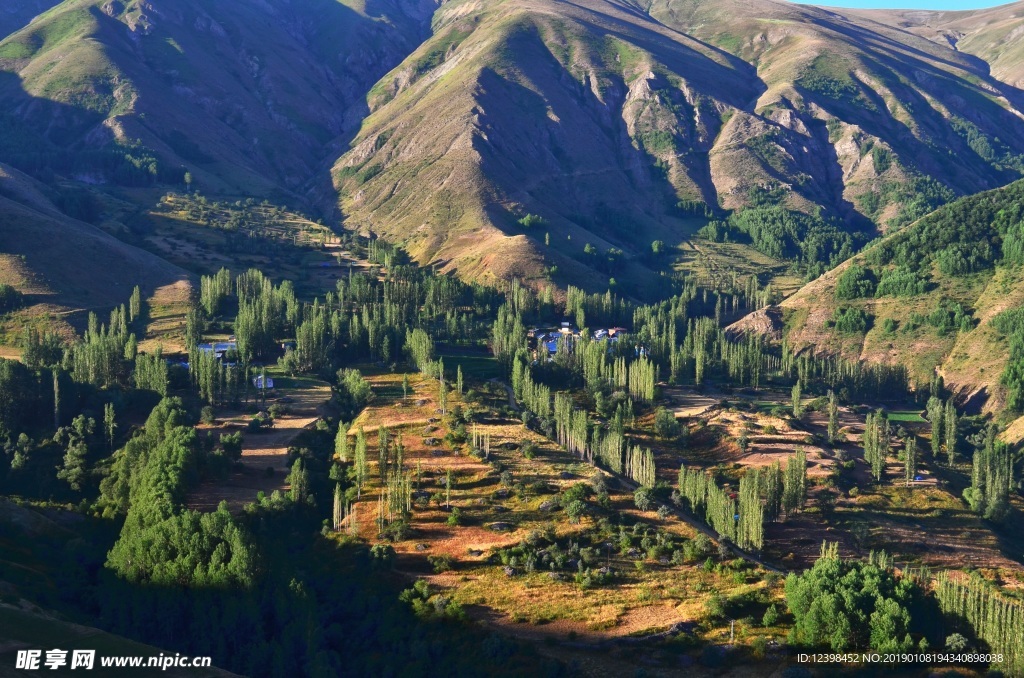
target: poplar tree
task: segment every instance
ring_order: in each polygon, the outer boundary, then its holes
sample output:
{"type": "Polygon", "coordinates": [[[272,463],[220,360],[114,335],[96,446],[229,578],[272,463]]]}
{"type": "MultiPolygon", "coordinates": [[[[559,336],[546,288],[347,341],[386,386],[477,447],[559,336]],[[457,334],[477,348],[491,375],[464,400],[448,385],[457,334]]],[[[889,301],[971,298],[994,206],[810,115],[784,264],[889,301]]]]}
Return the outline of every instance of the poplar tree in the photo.
{"type": "Polygon", "coordinates": [[[104,407],[104,431],[106,440],[109,448],[112,452],[114,448],[114,442],[117,425],[115,415],[115,409],[113,403],[106,403],[104,407]]]}
{"type": "Polygon", "coordinates": [[[787,459],[784,477],[783,497],[782,501],[787,517],[803,506],[806,500],[807,485],[806,462],[806,453],[802,450],[798,450],[787,459]]]}
{"type": "Polygon", "coordinates": [[[952,397],[946,402],[945,421],[945,443],[948,465],[953,468],[956,458],[956,453],[958,442],[958,427],[959,425],[957,412],[952,397]]]}
{"type": "Polygon", "coordinates": [[[332,514],[333,520],[333,528],[335,532],[340,532],[343,518],[343,503],[341,487],[340,483],[336,483],[335,488],[332,514]]]}
{"type": "Polygon", "coordinates": [[[962,573],[945,571],[937,574],[935,588],[935,596],[943,613],[953,618],[962,619],[967,622],[976,637],[984,641],[993,653],[1001,654],[1000,670],[1009,675],[1024,675],[1024,606],[1020,601],[1001,595],[997,588],[976,574],[966,576],[962,573]]]}
{"type": "Polygon", "coordinates": [[[341,462],[346,463],[349,461],[348,456],[348,426],[343,422],[339,422],[338,430],[335,439],[335,454],[341,462]]]}
{"type": "Polygon", "coordinates": [[[356,433],[356,438],[354,459],[355,475],[355,481],[357,489],[357,498],[361,496],[361,490],[368,477],[367,462],[367,443],[365,433],[361,424],[356,433]]]}
{"type": "Polygon", "coordinates": [[[931,429],[931,447],[933,458],[937,458],[940,454],[943,441],[943,431],[944,407],[942,402],[938,397],[932,396],[927,403],[927,414],[931,429]]]}
{"type": "Polygon", "coordinates": [[[838,440],[838,401],[835,392],[831,388],[828,392],[828,427],[827,432],[829,441],[832,445],[838,440]]]}
{"type": "Polygon", "coordinates": [[[141,291],[137,284],[134,288],[129,301],[129,316],[130,322],[134,323],[137,318],[141,315],[142,308],[141,291]]]}
{"type": "Polygon", "coordinates": [[[61,415],[61,399],[60,376],[60,372],[59,368],[54,368],[52,371],[53,389],[53,397],[54,407],[53,412],[54,430],[60,429],[61,415]]]}
{"type": "Polygon", "coordinates": [[[916,437],[910,434],[905,441],[905,478],[906,484],[909,488],[916,475],[917,468],[917,442],[916,437]]]}

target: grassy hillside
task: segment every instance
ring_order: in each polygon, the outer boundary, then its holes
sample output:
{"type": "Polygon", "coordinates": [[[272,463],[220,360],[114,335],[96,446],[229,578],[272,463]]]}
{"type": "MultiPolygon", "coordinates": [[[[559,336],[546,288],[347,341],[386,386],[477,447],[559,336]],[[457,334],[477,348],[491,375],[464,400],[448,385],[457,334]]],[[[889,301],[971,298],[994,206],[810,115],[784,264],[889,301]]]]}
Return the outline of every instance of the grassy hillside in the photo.
{"type": "MultiPolygon", "coordinates": [[[[1017,90],[988,75],[985,64],[918,36],[863,18],[787,3],[654,3],[645,14],[628,5],[600,0],[568,5],[540,0],[497,3],[461,2],[446,4],[435,16],[432,37],[369,91],[370,116],[332,173],[349,226],[377,232],[406,245],[419,261],[441,263],[473,277],[540,277],[550,269],[601,290],[609,279],[644,281],[645,255],[653,239],[678,242],[696,227],[681,220],[693,203],[710,205],[709,213],[772,206],[839,219],[841,230],[870,232],[907,223],[958,195],[1003,185],[1024,171],[1024,132],[1017,117],[1017,90]],[[631,265],[601,266],[608,248],[623,249],[631,265]],[[541,217],[540,227],[523,228],[518,221],[530,213],[541,217]],[[588,241],[597,248],[597,259],[582,253],[588,241]]],[[[815,228],[796,228],[796,240],[814,239],[815,228]]],[[[751,219],[770,222],[774,217],[759,213],[751,219]]]]}
{"type": "Polygon", "coordinates": [[[989,64],[994,77],[1019,89],[1024,83],[1024,45],[1020,39],[1024,31],[1024,3],[1015,2],[987,9],[968,11],[906,11],[864,12],[865,16],[927,38],[945,46],[952,46],[959,51],[983,60],[989,64]]]}
{"type": "MultiPolygon", "coordinates": [[[[1014,311],[1024,305],[1024,270],[1021,266],[1021,207],[1024,202],[1024,181],[954,202],[900,232],[887,237],[782,302],[785,337],[795,349],[810,348],[874,362],[907,364],[916,380],[927,382],[936,369],[963,400],[994,411],[1006,403],[1007,390],[1000,381],[1011,355],[1010,338],[1017,326],[1014,311]]],[[[761,316],[741,321],[736,328],[752,327],[762,322],[761,316]]]]}
{"type": "Polygon", "coordinates": [[[127,244],[89,224],[72,219],[63,214],[49,201],[44,188],[16,170],[0,165],[0,238],[0,284],[11,285],[25,295],[24,308],[6,316],[1,325],[5,340],[0,342],[9,344],[26,324],[41,324],[60,329],[70,321],[80,321],[86,310],[105,310],[126,302],[135,284],[139,284],[146,294],[177,284],[187,284],[188,277],[185,271],[148,252],[127,244]]]}
{"type": "Polygon", "coordinates": [[[144,2],[105,3],[94,0],[66,0],[29,26],[0,41],[0,118],[12,133],[5,136],[0,155],[14,165],[38,175],[59,174],[93,182],[145,185],[154,182],[181,184],[186,167],[200,186],[261,194],[296,189],[312,177],[334,138],[351,129],[361,116],[362,98],[370,84],[416,45],[432,7],[429,3],[387,3],[375,9],[328,0],[292,4],[278,0],[262,3],[144,2]]]}

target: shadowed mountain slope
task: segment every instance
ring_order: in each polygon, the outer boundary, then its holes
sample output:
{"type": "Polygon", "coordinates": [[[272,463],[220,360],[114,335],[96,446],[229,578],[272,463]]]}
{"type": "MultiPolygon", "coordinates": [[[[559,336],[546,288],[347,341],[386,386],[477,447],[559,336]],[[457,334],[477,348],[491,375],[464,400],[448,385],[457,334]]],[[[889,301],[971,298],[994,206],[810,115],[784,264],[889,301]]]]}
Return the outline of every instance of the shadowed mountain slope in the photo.
{"type": "Polygon", "coordinates": [[[35,173],[48,170],[88,180],[138,184],[149,180],[179,183],[186,167],[204,189],[254,193],[295,189],[308,180],[331,152],[327,149],[335,138],[357,125],[365,110],[364,93],[377,78],[418,44],[435,5],[428,1],[387,0],[349,6],[334,0],[309,0],[299,3],[275,0],[222,3],[156,0],[67,0],[0,43],[0,116],[12,132],[0,147],[0,157],[35,173]],[[71,159],[54,159],[66,146],[72,149],[71,159]],[[109,158],[109,147],[117,145],[119,158],[109,158]],[[98,157],[98,149],[108,149],[107,155],[98,157]]]}
{"type": "Polygon", "coordinates": [[[43,187],[16,170],[0,164],[0,283],[10,284],[26,295],[26,304],[60,315],[81,310],[105,310],[126,302],[136,284],[149,294],[158,288],[189,279],[183,270],[148,252],[126,244],[91,225],[65,216],[50,202],[43,187]]]}

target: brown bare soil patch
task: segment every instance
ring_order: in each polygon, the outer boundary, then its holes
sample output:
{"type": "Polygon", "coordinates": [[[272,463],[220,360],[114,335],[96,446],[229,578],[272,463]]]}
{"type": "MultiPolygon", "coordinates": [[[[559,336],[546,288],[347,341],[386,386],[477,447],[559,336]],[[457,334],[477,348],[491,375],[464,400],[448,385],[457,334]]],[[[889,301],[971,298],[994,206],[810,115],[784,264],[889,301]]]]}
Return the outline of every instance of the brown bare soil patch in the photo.
{"type": "MultiPolygon", "coordinates": [[[[288,470],[288,448],[299,433],[322,417],[322,407],[330,399],[330,389],[326,384],[320,383],[302,388],[282,389],[278,397],[289,397],[288,413],[277,418],[273,430],[259,433],[243,433],[243,451],[240,463],[225,481],[205,481],[194,491],[188,502],[189,507],[198,510],[214,510],[221,501],[226,501],[230,510],[237,511],[256,499],[257,492],[269,493],[288,490],[285,480],[288,470]],[[268,473],[268,469],[273,469],[273,474],[268,473]]],[[[210,430],[216,435],[242,430],[252,415],[237,412],[223,412],[215,426],[199,428],[210,430]]]]}

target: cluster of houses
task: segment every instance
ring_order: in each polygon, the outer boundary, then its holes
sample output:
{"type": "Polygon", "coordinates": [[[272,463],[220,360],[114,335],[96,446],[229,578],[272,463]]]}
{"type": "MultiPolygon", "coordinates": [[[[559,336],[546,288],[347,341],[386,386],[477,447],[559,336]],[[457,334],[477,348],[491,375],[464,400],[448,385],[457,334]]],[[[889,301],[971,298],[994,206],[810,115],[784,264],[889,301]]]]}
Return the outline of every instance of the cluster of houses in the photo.
{"type": "MultiPolygon", "coordinates": [[[[217,360],[224,362],[225,366],[234,366],[238,363],[232,362],[226,362],[226,357],[230,354],[237,356],[237,342],[233,336],[228,341],[197,344],[197,350],[204,353],[213,353],[217,360]]],[[[264,382],[263,375],[257,375],[253,380],[253,386],[261,390],[274,388],[274,381],[272,377],[267,376],[264,382]]],[[[181,362],[176,364],[187,369],[189,368],[188,362],[181,362]]],[[[286,342],[286,344],[291,344],[291,348],[294,348],[294,342],[286,342]]],[[[286,349],[289,347],[283,344],[281,348],[286,349]]]]}
{"type": "MultiPolygon", "coordinates": [[[[533,350],[536,358],[546,354],[549,358],[557,353],[559,342],[564,340],[570,351],[581,336],[580,331],[568,321],[563,321],[558,328],[535,328],[528,330],[527,334],[529,347],[533,350]]],[[[605,329],[597,329],[592,334],[592,339],[596,341],[606,341],[610,345],[616,343],[627,335],[627,329],[618,326],[605,329]]]]}

